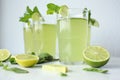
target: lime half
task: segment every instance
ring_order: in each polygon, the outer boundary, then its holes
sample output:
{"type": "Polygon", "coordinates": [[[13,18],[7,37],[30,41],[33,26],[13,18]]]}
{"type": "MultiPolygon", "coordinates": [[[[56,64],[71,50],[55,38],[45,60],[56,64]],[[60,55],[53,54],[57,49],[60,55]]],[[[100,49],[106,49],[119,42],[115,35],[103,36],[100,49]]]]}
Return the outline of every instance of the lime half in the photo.
{"type": "Polygon", "coordinates": [[[15,56],[15,59],[17,63],[21,66],[26,67],[32,67],[33,66],[38,62],[39,58],[38,56],[27,54],[19,54],[15,56]]]}
{"type": "Polygon", "coordinates": [[[7,49],[0,49],[0,61],[5,61],[9,58],[11,54],[10,53],[7,49]]]}
{"type": "Polygon", "coordinates": [[[62,17],[64,17],[68,16],[68,7],[66,5],[62,5],[60,8],[59,13],[62,17]]]}
{"type": "Polygon", "coordinates": [[[93,67],[100,67],[105,65],[108,61],[110,57],[110,55],[108,51],[104,48],[100,46],[90,46],[86,48],[83,54],[84,60],[87,64],[93,67]]]}

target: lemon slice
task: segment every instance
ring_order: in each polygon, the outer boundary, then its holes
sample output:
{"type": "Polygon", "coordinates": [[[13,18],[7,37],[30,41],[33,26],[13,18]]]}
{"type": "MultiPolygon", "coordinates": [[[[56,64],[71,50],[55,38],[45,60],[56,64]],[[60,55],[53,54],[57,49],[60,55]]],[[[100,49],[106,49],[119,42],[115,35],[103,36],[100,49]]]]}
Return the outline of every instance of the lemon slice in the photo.
{"type": "Polygon", "coordinates": [[[15,56],[15,59],[17,63],[21,66],[26,67],[32,67],[33,66],[38,62],[39,58],[38,56],[27,54],[19,54],[15,56]]]}
{"type": "Polygon", "coordinates": [[[9,58],[11,54],[10,53],[7,49],[0,49],[0,61],[5,61],[9,58]]]}
{"type": "Polygon", "coordinates": [[[63,5],[60,7],[59,14],[61,14],[62,17],[64,17],[68,16],[68,7],[65,5],[63,5]]]}
{"type": "Polygon", "coordinates": [[[102,47],[100,46],[90,46],[86,48],[83,54],[84,60],[87,64],[93,67],[100,67],[105,65],[108,61],[110,57],[110,55],[108,51],[102,47]]]}

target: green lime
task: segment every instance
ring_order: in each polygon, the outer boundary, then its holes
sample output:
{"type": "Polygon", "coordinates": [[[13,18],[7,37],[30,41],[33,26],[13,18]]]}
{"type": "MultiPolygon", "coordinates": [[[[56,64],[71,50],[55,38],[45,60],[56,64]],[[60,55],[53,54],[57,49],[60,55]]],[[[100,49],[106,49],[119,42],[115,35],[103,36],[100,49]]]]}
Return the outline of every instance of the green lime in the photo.
{"type": "Polygon", "coordinates": [[[39,21],[41,16],[40,15],[38,12],[36,12],[32,14],[32,20],[35,21],[39,21]]]}
{"type": "Polygon", "coordinates": [[[108,61],[110,57],[110,55],[108,51],[104,48],[100,46],[90,46],[86,48],[83,54],[84,60],[87,64],[93,67],[100,67],[105,65],[108,61]]]}
{"type": "Polygon", "coordinates": [[[0,49],[0,61],[5,61],[9,58],[11,54],[10,53],[7,49],[0,49]]]}
{"type": "Polygon", "coordinates": [[[27,54],[19,54],[15,56],[15,59],[17,63],[21,66],[25,67],[29,67],[33,66],[38,62],[39,58],[38,56],[27,54]]]}
{"type": "Polygon", "coordinates": [[[59,13],[62,17],[64,17],[68,16],[68,7],[66,5],[62,5],[60,8],[59,13]]]}

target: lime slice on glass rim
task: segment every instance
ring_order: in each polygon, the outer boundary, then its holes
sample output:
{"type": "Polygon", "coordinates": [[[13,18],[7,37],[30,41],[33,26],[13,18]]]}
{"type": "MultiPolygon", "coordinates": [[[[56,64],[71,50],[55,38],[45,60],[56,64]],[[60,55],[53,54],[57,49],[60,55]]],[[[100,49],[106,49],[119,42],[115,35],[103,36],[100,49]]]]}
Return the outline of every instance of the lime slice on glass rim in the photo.
{"type": "Polygon", "coordinates": [[[39,21],[41,18],[40,14],[37,12],[36,12],[32,14],[32,20],[35,21],[39,21]]]}
{"type": "Polygon", "coordinates": [[[8,59],[9,59],[10,55],[11,56],[10,52],[6,49],[0,49],[0,62],[5,61],[8,59]]]}
{"type": "Polygon", "coordinates": [[[83,53],[83,57],[85,62],[89,65],[93,67],[100,67],[105,65],[109,60],[110,59],[110,55],[108,51],[104,48],[100,46],[90,46],[86,48],[83,53]]]}
{"type": "Polygon", "coordinates": [[[69,16],[68,15],[68,9],[69,9],[66,5],[62,5],[59,10],[59,14],[63,17],[69,16]]]}
{"type": "Polygon", "coordinates": [[[39,57],[35,55],[25,54],[19,54],[15,56],[15,59],[17,63],[21,66],[26,67],[32,67],[33,66],[38,62],[39,58],[39,57]]]}

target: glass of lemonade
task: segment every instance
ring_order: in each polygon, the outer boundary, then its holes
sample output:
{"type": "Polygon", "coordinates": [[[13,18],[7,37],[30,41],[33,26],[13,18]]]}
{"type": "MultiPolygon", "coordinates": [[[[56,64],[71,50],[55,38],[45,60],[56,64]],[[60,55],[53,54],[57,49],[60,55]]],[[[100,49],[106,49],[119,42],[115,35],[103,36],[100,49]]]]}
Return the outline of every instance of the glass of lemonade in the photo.
{"type": "Polygon", "coordinates": [[[69,15],[65,17],[61,17],[61,15],[58,20],[58,37],[59,53],[59,58],[62,63],[71,64],[81,63],[83,60],[83,55],[82,55],[84,50],[87,46],[88,40],[87,42],[88,34],[88,22],[86,18],[83,18],[82,11],[83,10],[77,9],[69,9],[69,15]]]}
{"type": "Polygon", "coordinates": [[[23,30],[24,38],[24,47],[25,53],[30,53],[34,52],[34,48],[33,44],[34,46],[33,39],[33,29],[32,25],[25,23],[23,30]]]}
{"type": "Polygon", "coordinates": [[[34,52],[39,54],[40,53],[48,53],[52,55],[54,57],[55,57],[56,51],[56,41],[57,29],[56,24],[44,23],[43,23],[39,26],[42,26],[37,29],[34,28],[34,52]]]}
{"type": "Polygon", "coordinates": [[[25,52],[27,53],[31,53],[33,52],[37,55],[41,53],[48,53],[52,55],[54,57],[55,57],[56,51],[56,40],[57,32],[57,28],[55,23],[51,23],[51,22],[48,23],[46,19],[44,22],[38,21],[32,21],[30,26],[26,28],[25,26],[24,31],[24,38],[25,52]]]}

